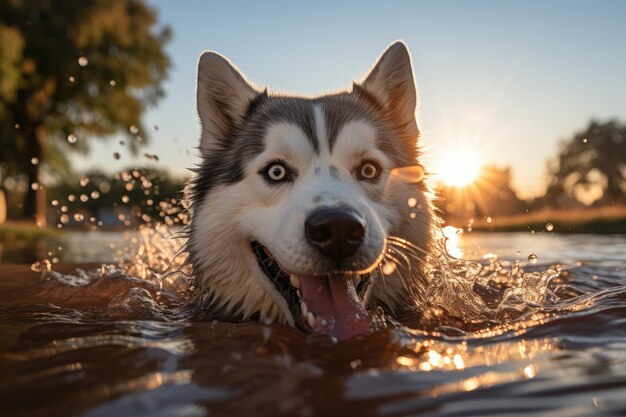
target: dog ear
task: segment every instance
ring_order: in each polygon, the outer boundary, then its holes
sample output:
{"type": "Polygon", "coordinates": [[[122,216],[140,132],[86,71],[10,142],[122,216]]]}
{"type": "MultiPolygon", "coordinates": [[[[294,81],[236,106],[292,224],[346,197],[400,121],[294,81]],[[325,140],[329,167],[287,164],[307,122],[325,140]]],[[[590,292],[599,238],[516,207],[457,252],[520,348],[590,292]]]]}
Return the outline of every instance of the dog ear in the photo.
{"type": "Polygon", "coordinates": [[[415,119],[417,96],[410,55],[406,45],[401,41],[397,41],[386,49],[360,86],[397,119],[401,126],[412,124],[417,130],[415,119]]]}
{"type": "Polygon", "coordinates": [[[197,109],[202,127],[200,150],[210,150],[216,141],[225,137],[235,127],[241,123],[249,105],[259,94],[265,94],[256,90],[243,76],[228,59],[215,52],[204,52],[200,58],[198,67],[197,90],[197,109]]]}

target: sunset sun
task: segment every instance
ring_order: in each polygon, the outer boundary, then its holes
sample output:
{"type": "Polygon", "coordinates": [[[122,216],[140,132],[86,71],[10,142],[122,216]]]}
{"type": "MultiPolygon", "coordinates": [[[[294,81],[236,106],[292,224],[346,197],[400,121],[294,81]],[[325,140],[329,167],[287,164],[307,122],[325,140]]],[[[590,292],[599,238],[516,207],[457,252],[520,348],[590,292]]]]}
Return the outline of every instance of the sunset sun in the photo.
{"type": "Polygon", "coordinates": [[[468,185],[476,180],[480,170],[481,164],[479,159],[475,153],[468,149],[456,148],[445,152],[437,161],[435,172],[445,184],[449,186],[460,187],[468,185]]]}

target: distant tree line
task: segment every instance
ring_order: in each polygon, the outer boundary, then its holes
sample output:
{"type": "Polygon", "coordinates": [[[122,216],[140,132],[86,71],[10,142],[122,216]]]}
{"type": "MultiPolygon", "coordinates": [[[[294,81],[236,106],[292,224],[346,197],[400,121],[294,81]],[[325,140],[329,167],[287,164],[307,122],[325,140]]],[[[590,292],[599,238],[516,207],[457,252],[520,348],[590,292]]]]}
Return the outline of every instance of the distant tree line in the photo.
{"type": "Polygon", "coordinates": [[[549,163],[549,182],[545,196],[539,199],[539,203],[555,207],[570,205],[574,202],[599,205],[616,204],[626,203],[626,125],[615,120],[603,122],[592,120],[587,128],[575,134],[570,140],[562,142],[560,150],[556,158],[549,163]]]}
{"type": "Polygon", "coordinates": [[[93,227],[148,223],[154,220],[170,224],[176,224],[186,220],[184,194],[185,180],[171,177],[166,171],[152,168],[129,168],[114,174],[92,171],[73,179],[60,182],[49,188],[50,205],[48,211],[48,222],[60,228],[70,226],[93,227]]]}
{"type": "Polygon", "coordinates": [[[502,168],[490,166],[483,167],[477,180],[468,186],[460,188],[438,184],[439,206],[445,217],[470,218],[520,214],[545,208],[565,208],[593,206],[620,205],[626,204],[626,126],[615,119],[604,122],[592,120],[587,127],[576,133],[568,140],[561,142],[559,151],[555,158],[548,162],[548,183],[545,194],[531,201],[524,201],[517,196],[511,184],[512,176],[510,168],[502,168]]]}
{"type": "MultiPolygon", "coordinates": [[[[46,203],[45,182],[63,179],[71,169],[67,155],[71,151],[88,152],[92,138],[106,138],[114,132],[127,132],[129,148],[134,149],[146,142],[147,134],[141,123],[141,117],[147,107],[154,104],[163,94],[162,84],[171,63],[163,47],[170,37],[170,28],[158,25],[156,12],[140,0],[2,0],[0,4],[0,179],[22,175],[27,177],[29,185],[21,206],[21,217],[33,220],[39,211],[39,221],[45,221],[46,203]]],[[[0,194],[6,194],[1,191],[4,183],[0,180],[0,194]]]]}

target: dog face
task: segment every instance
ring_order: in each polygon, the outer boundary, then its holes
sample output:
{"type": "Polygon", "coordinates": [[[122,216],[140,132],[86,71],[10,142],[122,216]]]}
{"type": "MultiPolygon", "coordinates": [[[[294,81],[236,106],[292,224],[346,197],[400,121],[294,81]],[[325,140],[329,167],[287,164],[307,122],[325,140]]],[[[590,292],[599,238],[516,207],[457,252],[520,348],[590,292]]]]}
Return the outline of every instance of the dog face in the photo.
{"type": "Polygon", "coordinates": [[[391,309],[407,300],[419,265],[403,276],[396,270],[383,278],[379,266],[389,254],[390,243],[402,237],[421,249],[430,246],[432,214],[425,184],[394,175],[400,170],[418,165],[417,126],[415,118],[416,94],[409,55],[403,43],[396,43],[385,52],[362,84],[354,84],[352,91],[312,98],[271,95],[256,89],[222,56],[211,52],[203,54],[199,62],[197,95],[199,116],[202,124],[201,152],[202,162],[191,183],[192,219],[187,248],[197,276],[199,291],[205,307],[222,319],[248,319],[254,317],[287,323],[306,330],[345,338],[368,329],[366,306],[381,303],[391,309]]]}

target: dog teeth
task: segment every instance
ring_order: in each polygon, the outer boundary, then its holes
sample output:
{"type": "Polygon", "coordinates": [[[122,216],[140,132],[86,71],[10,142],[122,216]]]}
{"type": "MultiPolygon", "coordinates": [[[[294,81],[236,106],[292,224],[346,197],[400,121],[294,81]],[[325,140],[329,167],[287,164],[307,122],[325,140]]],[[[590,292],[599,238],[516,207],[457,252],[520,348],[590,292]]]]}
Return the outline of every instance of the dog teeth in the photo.
{"type": "Polygon", "coordinates": [[[307,320],[309,327],[314,328],[316,327],[317,321],[314,315],[310,312],[308,312],[307,315],[307,320]]]}
{"type": "Polygon", "coordinates": [[[296,288],[300,288],[300,280],[298,276],[294,275],[290,275],[290,282],[292,286],[296,288]]]}
{"type": "Polygon", "coordinates": [[[304,301],[301,301],[301,306],[300,304],[302,314],[305,316],[308,316],[308,308],[304,301]]]}

